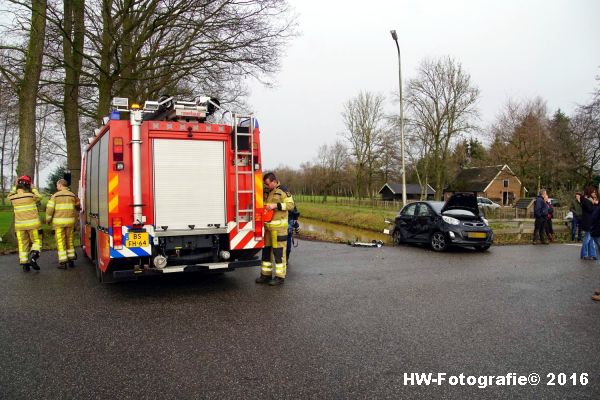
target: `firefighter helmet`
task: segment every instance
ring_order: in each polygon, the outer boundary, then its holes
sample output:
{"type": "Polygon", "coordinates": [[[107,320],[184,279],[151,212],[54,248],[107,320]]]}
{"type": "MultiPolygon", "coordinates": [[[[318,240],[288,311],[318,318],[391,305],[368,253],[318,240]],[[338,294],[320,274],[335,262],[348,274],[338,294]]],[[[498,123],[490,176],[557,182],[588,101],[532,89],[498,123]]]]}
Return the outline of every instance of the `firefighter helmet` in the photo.
{"type": "Polygon", "coordinates": [[[25,175],[18,178],[17,181],[18,184],[22,184],[31,185],[32,182],[30,177],[27,175],[25,175]]]}

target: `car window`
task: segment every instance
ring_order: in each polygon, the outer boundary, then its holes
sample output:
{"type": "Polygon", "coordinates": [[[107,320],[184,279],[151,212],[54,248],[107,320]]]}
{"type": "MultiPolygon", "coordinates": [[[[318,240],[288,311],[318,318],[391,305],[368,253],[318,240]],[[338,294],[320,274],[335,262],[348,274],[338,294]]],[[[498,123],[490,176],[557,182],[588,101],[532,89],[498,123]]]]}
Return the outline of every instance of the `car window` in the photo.
{"type": "Polygon", "coordinates": [[[430,208],[425,204],[420,204],[417,209],[417,215],[420,216],[431,216],[432,214],[430,208]]]}
{"type": "Polygon", "coordinates": [[[413,216],[415,215],[416,204],[412,204],[405,207],[405,208],[402,213],[402,215],[413,216]]]}

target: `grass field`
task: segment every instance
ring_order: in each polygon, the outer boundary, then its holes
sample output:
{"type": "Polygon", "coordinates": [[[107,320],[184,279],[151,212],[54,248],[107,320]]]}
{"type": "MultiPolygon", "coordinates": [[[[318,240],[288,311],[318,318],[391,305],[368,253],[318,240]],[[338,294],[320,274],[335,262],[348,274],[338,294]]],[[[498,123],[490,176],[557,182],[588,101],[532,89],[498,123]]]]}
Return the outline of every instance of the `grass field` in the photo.
{"type": "Polygon", "coordinates": [[[387,210],[383,210],[366,206],[354,206],[338,204],[329,202],[325,203],[297,202],[297,206],[302,216],[313,219],[327,222],[341,224],[356,228],[364,229],[381,232],[387,225],[384,221],[386,218],[392,221],[399,211],[387,210]]]}

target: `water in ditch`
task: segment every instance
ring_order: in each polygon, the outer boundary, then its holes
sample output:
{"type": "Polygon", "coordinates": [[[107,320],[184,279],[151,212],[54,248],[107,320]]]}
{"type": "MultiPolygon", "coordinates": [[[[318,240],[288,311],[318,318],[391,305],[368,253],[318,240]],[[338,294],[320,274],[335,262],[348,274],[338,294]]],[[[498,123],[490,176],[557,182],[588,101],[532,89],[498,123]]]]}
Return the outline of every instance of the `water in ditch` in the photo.
{"type": "Polygon", "coordinates": [[[378,240],[382,241],[386,244],[391,244],[390,236],[382,233],[383,232],[372,232],[374,231],[360,229],[337,224],[319,221],[302,217],[300,220],[301,228],[302,232],[312,232],[318,234],[319,236],[334,237],[346,241],[370,242],[374,240],[378,240]]]}

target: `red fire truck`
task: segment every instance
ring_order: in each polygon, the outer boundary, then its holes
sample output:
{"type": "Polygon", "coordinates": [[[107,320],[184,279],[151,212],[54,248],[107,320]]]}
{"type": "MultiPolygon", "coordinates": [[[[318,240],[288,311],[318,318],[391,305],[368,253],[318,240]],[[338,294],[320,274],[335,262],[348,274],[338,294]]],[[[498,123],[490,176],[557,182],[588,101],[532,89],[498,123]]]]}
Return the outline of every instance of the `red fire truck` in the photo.
{"type": "Polygon", "coordinates": [[[95,264],[98,278],[101,282],[134,279],[142,275],[200,271],[226,271],[260,265],[257,254],[263,246],[263,194],[259,129],[254,116],[233,114],[223,111],[216,100],[204,97],[192,102],[177,101],[170,96],[157,101],[148,101],[141,107],[123,98],[112,99],[113,110],[106,122],[89,141],[83,156],[79,195],[82,200],[81,223],[82,242],[85,253],[95,264]],[[229,123],[211,123],[217,114],[229,116],[229,123]]]}

